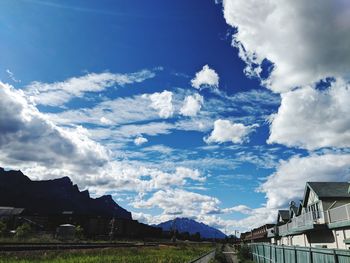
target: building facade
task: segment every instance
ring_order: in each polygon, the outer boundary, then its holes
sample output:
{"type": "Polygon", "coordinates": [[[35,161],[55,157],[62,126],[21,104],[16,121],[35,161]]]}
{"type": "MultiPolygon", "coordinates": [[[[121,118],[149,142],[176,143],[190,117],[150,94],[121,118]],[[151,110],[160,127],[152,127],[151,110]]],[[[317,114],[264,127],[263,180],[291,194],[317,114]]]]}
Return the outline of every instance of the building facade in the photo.
{"type": "Polygon", "coordinates": [[[306,184],[303,199],[298,206],[295,202],[291,202],[289,210],[281,210],[278,215],[276,224],[272,227],[268,229],[268,235],[270,242],[279,245],[307,246],[327,248],[350,249],[350,204],[349,183],[345,182],[310,182],[306,184]]]}

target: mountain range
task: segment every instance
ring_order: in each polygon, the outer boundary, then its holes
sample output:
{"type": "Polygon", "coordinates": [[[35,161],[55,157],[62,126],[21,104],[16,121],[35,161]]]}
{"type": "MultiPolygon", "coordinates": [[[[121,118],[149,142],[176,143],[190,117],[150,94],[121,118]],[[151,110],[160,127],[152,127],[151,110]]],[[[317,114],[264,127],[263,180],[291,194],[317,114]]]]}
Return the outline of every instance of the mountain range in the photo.
{"type": "Polygon", "coordinates": [[[209,226],[205,224],[191,219],[185,218],[175,218],[177,219],[166,221],[155,226],[160,227],[165,231],[169,231],[173,230],[174,226],[177,231],[181,233],[188,232],[191,234],[194,234],[198,232],[200,233],[201,238],[215,238],[222,239],[226,237],[224,233],[217,229],[209,226]]]}
{"type": "Polygon", "coordinates": [[[69,177],[63,177],[58,179],[37,181],[33,181],[26,176],[20,171],[11,170],[7,171],[0,167],[0,206],[5,206],[21,208],[25,208],[26,213],[44,215],[50,215],[63,213],[65,211],[72,211],[77,215],[104,216],[128,219],[132,219],[131,213],[118,205],[112,198],[111,195],[106,195],[96,198],[91,198],[88,190],[80,191],[77,185],[72,183],[69,177]]]}

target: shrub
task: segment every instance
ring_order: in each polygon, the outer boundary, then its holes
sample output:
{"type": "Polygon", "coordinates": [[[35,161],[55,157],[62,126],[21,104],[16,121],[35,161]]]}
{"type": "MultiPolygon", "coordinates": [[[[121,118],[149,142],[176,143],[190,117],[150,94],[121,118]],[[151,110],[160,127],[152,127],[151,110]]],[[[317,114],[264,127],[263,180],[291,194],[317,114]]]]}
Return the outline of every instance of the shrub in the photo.
{"type": "Polygon", "coordinates": [[[246,259],[247,260],[251,258],[251,254],[250,250],[248,246],[244,244],[244,245],[241,246],[238,251],[238,255],[239,259],[243,261],[243,263],[246,259]]]}
{"type": "Polygon", "coordinates": [[[219,247],[217,247],[215,257],[215,262],[222,263],[226,263],[226,259],[224,253],[223,255],[223,250],[224,246],[223,245],[219,247]]]}
{"type": "Polygon", "coordinates": [[[84,236],[84,229],[80,226],[78,226],[80,225],[76,226],[75,231],[75,235],[77,239],[82,239],[84,236]]]}
{"type": "Polygon", "coordinates": [[[6,235],[7,231],[7,226],[5,222],[1,221],[0,222],[0,237],[2,237],[6,235]]]}
{"type": "Polygon", "coordinates": [[[16,237],[19,238],[25,238],[29,236],[31,234],[32,230],[30,225],[26,223],[23,224],[17,227],[16,232],[16,237]]]}

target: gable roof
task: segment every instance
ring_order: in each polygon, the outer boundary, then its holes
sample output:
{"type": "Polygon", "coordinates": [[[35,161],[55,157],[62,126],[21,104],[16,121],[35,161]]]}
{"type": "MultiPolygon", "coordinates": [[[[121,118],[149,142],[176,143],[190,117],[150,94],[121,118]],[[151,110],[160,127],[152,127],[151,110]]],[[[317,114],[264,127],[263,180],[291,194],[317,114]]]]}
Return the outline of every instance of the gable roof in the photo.
{"type": "Polygon", "coordinates": [[[350,200],[349,188],[350,184],[347,182],[307,182],[304,194],[303,205],[305,206],[308,198],[309,192],[310,189],[314,191],[315,193],[320,199],[325,198],[349,198],[350,200]]]}
{"type": "Polygon", "coordinates": [[[298,216],[298,207],[294,206],[291,206],[289,211],[290,213],[290,217],[289,215],[290,218],[298,216]]]}
{"type": "Polygon", "coordinates": [[[20,215],[24,210],[24,208],[5,207],[0,207],[0,217],[5,216],[11,216],[20,215]]]}
{"type": "Polygon", "coordinates": [[[289,219],[289,210],[278,210],[278,215],[277,222],[280,217],[283,221],[288,221],[289,219]]]}

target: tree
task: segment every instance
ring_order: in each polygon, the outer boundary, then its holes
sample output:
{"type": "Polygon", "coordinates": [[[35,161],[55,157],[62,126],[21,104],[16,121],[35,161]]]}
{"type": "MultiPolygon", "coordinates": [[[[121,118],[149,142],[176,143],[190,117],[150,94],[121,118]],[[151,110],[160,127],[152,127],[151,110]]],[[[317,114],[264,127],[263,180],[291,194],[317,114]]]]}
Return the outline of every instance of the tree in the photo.
{"type": "Polygon", "coordinates": [[[200,233],[198,232],[196,232],[196,233],[192,235],[192,240],[195,241],[200,241],[201,237],[200,233]]]}
{"type": "Polygon", "coordinates": [[[0,235],[1,237],[6,235],[7,231],[7,226],[5,222],[4,221],[0,221],[0,235]]]}
{"type": "Polygon", "coordinates": [[[27,223],[25,223],[17,227],[16,232],[16,237],[19,238],[24,238],[28,237],[31,233],[32,231],[31,226],[27,223]]]}
{"type": "Polygon", "coordinates": [[[84,237],[84,230],[81,226],[77,225],[79,226],[76,226],[75,230],[75,234],[76,238],[81,239],[84,237]]]}

